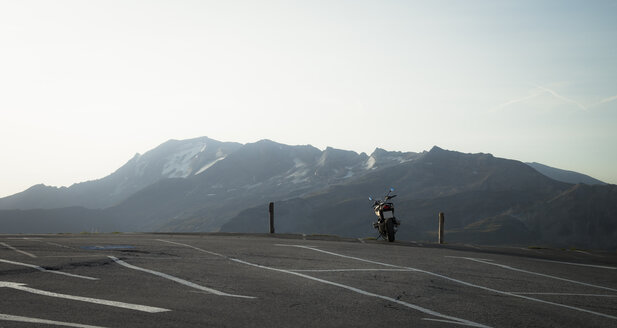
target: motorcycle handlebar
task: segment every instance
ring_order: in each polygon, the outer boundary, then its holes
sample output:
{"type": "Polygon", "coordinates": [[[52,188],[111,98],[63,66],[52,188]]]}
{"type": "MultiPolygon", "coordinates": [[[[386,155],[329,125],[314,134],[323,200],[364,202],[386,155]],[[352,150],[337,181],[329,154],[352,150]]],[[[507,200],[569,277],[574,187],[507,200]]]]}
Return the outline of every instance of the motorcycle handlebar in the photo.
{"type": "Polygon", "coordinates": [[[393,198],[397,196],[398,195],[391,195],[389,194],[395,190],[392,188],[390,188],[390,191],[384,196],[384,200],[377,200],[373,199],[370,195],[368,199],[371,201],[375,201],[374,205],[379,203],[382,202],[386,201],[393,198]]]}

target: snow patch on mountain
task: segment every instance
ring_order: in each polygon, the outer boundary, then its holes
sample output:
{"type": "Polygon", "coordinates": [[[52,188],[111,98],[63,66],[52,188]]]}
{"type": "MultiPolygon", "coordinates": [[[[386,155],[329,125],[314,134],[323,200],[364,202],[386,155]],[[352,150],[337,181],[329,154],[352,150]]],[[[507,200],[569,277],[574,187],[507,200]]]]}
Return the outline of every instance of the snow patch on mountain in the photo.
{"type": "Polygon", "coordinates": [[[372,156],[368,158],[365,165],[365,169],[370,170],[368,169],[373,169],[376,163],[376,159],[372,156]]]}
{"type": "Polygon", "coordinates": [[[324,151],[322,155],[319,159],[317,163],[317,167],[324,167],[326,162],[327,156],[327,152],[324,151]]]}
{"type": "Polygon", "coordinates": [[[192,145],[188,148],[175,153],[166,159],[167,160],[164,166],[161,175],[170,178],[185,178],[191,174],[193,170],[192,165],[198,154],[206,150],[206,145],[205,145],[199,143],[192,145]]]}
{"type": "Polygon", "coordinates": [[[307,165],[306,163],[301,160],[297,158],[295,158],[293,159],[294,163],[294,167],[297,168],[306,167],[307,165]]]}
{"type": "MultiPolygon", "coordinates": [[[[205,165],[196,172],[195,175],[197,175],[202,173],[211,167],[218,162],[225,159],[226,157],[227,156],[223,156],[205,165]]],[[[222,152],[220,150],[217,153],[218,156],[220,152],[221,156],[222,154],[222,152]]]]}
{"type": "Polygon", "coordinates": [[[303,170],[298,170],[294,171],[285,178],[292,181],[290,183],[297,184],[310,181],[308,176],[309,170],[305,169],[301,169],[303,170]]]}

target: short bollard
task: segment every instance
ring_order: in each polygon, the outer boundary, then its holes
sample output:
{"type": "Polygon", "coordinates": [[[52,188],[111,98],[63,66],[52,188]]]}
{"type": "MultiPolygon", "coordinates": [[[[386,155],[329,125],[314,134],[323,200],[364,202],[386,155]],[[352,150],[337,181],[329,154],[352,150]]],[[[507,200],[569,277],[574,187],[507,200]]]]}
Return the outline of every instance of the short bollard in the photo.
{"type": "Polygon", "coordinates": [[[270,232],[271,234],[275,233],[274,224],[274,204],[275,203],[271,202],[269,204],[269,220],[270,232]]]}
{"type": "Polygon", "coordinates": [[[439,225],[438,240],[439,244],[443,244],[444,242],[444,224],[445,216],[443,212],[440,212],[439,215],[439,225]]]}

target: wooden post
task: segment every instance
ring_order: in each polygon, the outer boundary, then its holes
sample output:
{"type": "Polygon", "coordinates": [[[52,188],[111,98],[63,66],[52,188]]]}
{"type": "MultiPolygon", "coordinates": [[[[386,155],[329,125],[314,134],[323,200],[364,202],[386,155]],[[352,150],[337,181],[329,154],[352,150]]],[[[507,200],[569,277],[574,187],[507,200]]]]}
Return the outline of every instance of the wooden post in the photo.
{"type": "Polygon", "coordinates": [[[270,232],[271,234],[275,233],[274,224],[274,204],[275,203],[271,202],[269,204],[269,218],[270,232]]]}
{"type": "Polygon", "coordinates": [[[445,216],[443,212],[440,212],[439,215],[439,225],[438,240],[439,244],[443,244],[444,242],[444,224],[445,216]]]}

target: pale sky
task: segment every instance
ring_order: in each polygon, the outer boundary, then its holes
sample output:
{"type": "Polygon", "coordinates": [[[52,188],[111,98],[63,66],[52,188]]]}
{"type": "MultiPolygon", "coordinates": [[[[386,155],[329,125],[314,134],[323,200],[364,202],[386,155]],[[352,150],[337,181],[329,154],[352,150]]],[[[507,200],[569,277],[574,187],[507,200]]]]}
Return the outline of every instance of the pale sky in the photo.
{"type": "Polygon", "coordinates": [[[184,1],[0,0],[0,197],[20,192],[35,184],[63,186],[104,177],[122,166],[136,153],[143,153],[168,140],[205,136],[222,141],[254,142],[264,138],[291,145],[310,144],[322,149],[328,146],[370,154],[377,146],[388,150],[421,152],[435,146],[463,152],[479,152],[581,172],[610,183],[617,183],[617,1],[518,0],[514,1],[358,1],[266,1],[184,1]]]}

